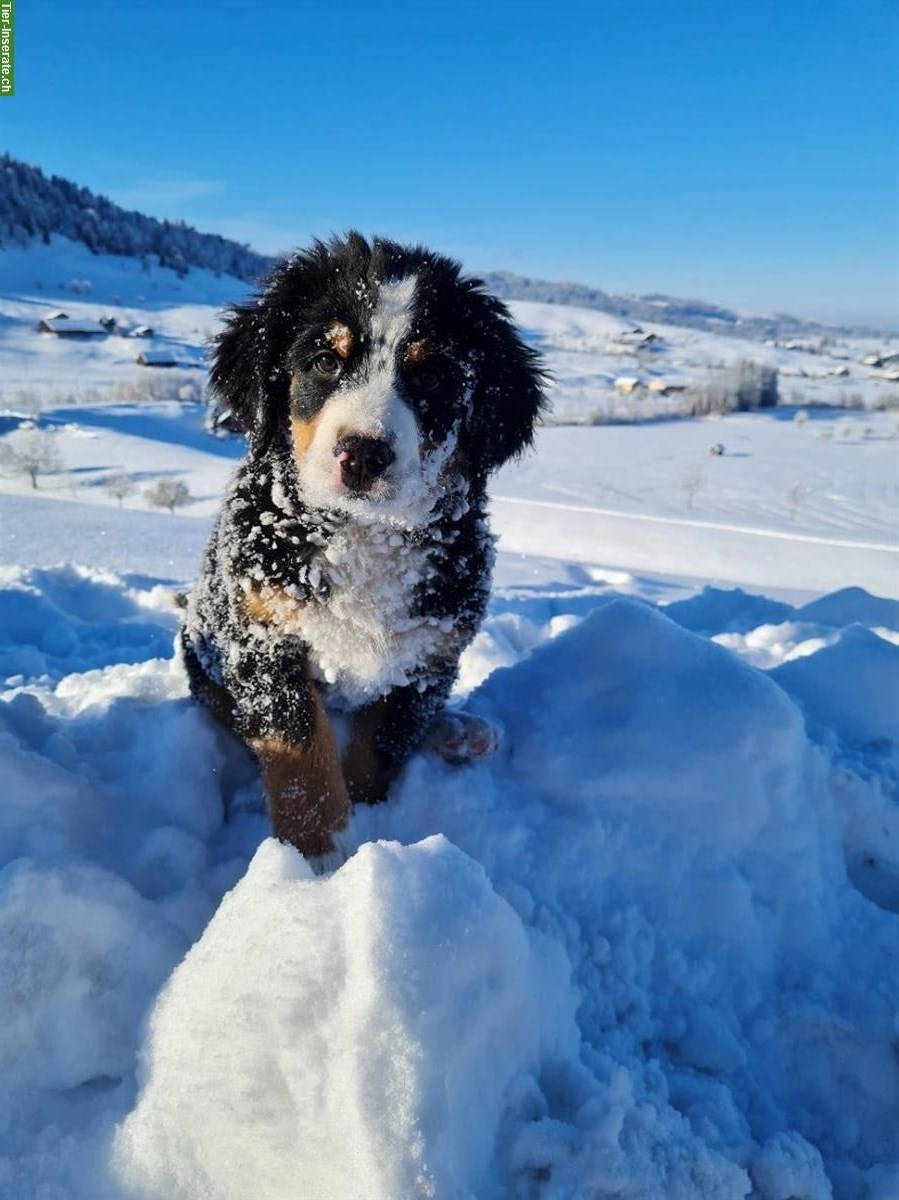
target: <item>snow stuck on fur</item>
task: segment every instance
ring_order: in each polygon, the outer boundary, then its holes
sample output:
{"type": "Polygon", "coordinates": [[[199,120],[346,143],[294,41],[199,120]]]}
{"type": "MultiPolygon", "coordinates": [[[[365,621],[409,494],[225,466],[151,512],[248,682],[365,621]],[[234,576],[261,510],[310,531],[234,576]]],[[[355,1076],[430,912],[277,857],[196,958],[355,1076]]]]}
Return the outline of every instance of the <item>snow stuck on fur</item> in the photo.
{"type": "MultiPolygon", "coordinates": [[[[245,678],[270,653],[275,653],[291,639],[302,640],[315,677],[329,685],[327,704],[338,711],[362,706],[397,686],[437,684],[471,636],[486,603],[494,546],[481,499],[474,500],[464,479],[438,481],[440,452],[426,457],[423,477],[432,489],[427,521],[415,530],[370,513],[365,520],[346,521],[339,513],[310,510],[297,490],[296,472],[290,456],[245,463],[231,485],[224,513],[211,538],[207,553],[214,557],[215,569],[204,569],[191,593],[185,623],[191,646],[211,678],[221,682],[228,674],[245,678]],[[466,593],[459,596],[452,619],[430,602],[440,596],[441,578],[473,575],[466,593]],[[248,618],[247,599],[255,595],[266,611],[260,619],[248,618]]],[[[266,684],[255,689],[252,701],[255,715],[269,714],[279,699],[266,684]]],[[[456,436],[453,432],[443,448],[448,454],[456,436]]]]}
{"type": "Polygon", "coordinates": [[[611,595],[607,584],[501,587],[462,667],[468,707],[504,728],[500,753],[474,770],[416,757],[386,805],[356,811],[347,838],[348,862],[328,878],[314,877],[296,853],[269,841],[253,765],[186,698],[186,683],[171,650],[178,617],[162,588],[96,571],[6,571],[0,583],[0,659],[6,682],[0,693],[0,1195],[5,1200],[184,1200],[301,1195],[306,1200],[471,1200],[893,1200],[899,1193],[899,1062],[896,1051],[899,836],[895,821],[899,752],[890,695],[896,679],[896,611],[871,597],[838,594],[805,609],[713,589],[667,608],[611,595]],[[752,632],[779,626],[768,673],[752,665],[752,632]],[[812,629],[824,645],[791,658],[812,629]]]}
{"type": "Polygon", "coordinates": [[[421,676],[421,664],[442,657],[452,650],[455,636],[453,620],[410,615],[410,598],[429,577],[428,546],[417,546],[398,528],[382,524],[360,527],[355,523],[335,532],[319,554],[321,575],[329,581],[328,605],[309,604],[297,609],[295,623],[285,630],[300,636],[309,649],[309,661],[317,678],[331,685],[328,702],[338,707],[358,708],[395,688],[411,683],[421,676]]]}

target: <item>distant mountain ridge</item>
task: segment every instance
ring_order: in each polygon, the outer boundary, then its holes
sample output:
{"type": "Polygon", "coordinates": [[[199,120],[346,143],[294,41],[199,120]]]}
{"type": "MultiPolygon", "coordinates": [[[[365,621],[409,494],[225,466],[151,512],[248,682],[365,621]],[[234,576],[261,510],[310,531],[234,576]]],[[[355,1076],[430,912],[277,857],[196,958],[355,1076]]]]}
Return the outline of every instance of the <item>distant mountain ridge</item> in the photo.
{"type": "Polygon", "coordinates": [[[577,283],[536,279],[504,271],[496,271],[483,275],[485,285],[499,297],[508,300],[521,300],[580,307],[602,311],[636,323],[659,323],[699,329],[707,332],[737,336],[755,340],[813,337],[821,337],[834,334],[883,337],[883,331],[861,326],[833,326],[782,314],[765,315],[745,314],[704,301],[676,298],[661,294],[635,295],[606,293],[600,289],[577,283]]]}
{"type": "MultiPolygon", "coordinates": [[[[203,233],[182,221],[159,220],[121,207],[102,195],[5,154],[0,156],[0,246],[24,247],[37,238],[48,244],[53,233],[83,244],[93,253],[151,259],[185,277],[192,267],[254,283],[267,273],[277,260],[217,234],[203,233]]],[[[527,300],[599,310],[635,323],[662,323],[756,339],[820,337],[831,335],[883,336],[883,331],[862,327],[830,326],[786,315],[746,315],[718,305],[655,294],[641,296],[614,294],[584,284],[536,279],[506,271],[496,271],[482,275],[488,288],[505,300],[527,300]]]]}

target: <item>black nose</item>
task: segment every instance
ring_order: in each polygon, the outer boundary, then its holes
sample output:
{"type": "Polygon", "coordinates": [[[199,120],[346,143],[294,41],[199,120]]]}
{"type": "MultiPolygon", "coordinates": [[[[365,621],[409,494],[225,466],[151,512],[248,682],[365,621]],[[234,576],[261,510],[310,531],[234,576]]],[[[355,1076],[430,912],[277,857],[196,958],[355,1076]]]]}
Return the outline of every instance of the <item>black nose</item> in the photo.
{"type": "Polygon", "coordinates": [[[340,463],[342,483],[351,491],[362,493],[367,492],[395,459],[395,454],[388,441],[360,436],[349,436],[339,439],[334,452],[340,463]]]}

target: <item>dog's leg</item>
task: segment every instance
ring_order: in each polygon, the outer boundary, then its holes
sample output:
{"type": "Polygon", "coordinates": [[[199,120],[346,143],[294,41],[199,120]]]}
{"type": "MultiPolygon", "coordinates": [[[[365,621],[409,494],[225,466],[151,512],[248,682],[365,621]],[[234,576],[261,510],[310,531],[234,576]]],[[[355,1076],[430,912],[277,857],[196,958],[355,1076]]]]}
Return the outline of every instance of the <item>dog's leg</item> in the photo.
{"type": "Polygon", "coordinates": [[[344,772],[351,802],[377,803],[386,797],[389,787],[411,754],[422,746],[429,728],[445,702],[453,681],[455,667],[454,662],[435,677],[422,692],[415,685],[397,689],[353,715],[350,740],[344,754],[344,772]]]}
{"type": "Polygon", "coordinates": [[[274,834],[279,840],[291,843],[307,858],[329,853],[334,848],[332,835],[346,826],[350,810],[350,802],[333,731],[316,688],[310,685],[309,691],[313,707],[310,734],[300,741],[290,741],[269,737],[251,739],[250,745],[260,764],[274,834]]]}
{"type": "Polygon", "coordinates": [[[390,785],[398,769],[398,763],[385,757],[378,749],[378,735],[390,717],[389,697],[384,697],[352,715],[350,739],[344,754],[343,770],[351,803],[377,803],[385,798],[390,785]]]}
{"type": "Polygon", "coordinates": [[[493,724],[484,718],[458,710],[447,709],[437,716],[428,729],[424,745],[451,764],[460,765],[481,760],[495,753],[499,745],[499,731],[493,724]]]}
{"type": "Polygon", "coordinates": [[[205,673],[187,638],[183,638],[184,655],[193,694],[206,706],[217,721],[254,754],[260,766],[273,832],[279,840],[291,843],[308,858],[326,854],[333,849],[332,835],[347,824],[350,806],[334,735],[315,683],[307,679],[299,682],[303,667],[290,657],[252,655],[229,680],[230,687],[213,681],[205,673]],[[260,673],[264,673],[269,687],[285,699],[263,717],[259,712],[258,693],[260,673]]]}

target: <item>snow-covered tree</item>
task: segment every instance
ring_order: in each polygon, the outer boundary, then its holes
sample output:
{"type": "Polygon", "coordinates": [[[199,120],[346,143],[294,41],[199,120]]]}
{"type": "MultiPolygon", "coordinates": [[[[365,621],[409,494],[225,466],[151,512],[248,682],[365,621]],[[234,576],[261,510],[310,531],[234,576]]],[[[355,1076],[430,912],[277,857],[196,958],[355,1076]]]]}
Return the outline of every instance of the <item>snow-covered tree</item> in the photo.
{"type": "Polygon", "coordinates": [[[35,388],[21,388],[16,391],[12,398],[12,408],[15,413],[33,420],[37,420],[42,410],[42,396],[35,388]]]}
{"type": "Polygon", "coordinates": [[[117,500],[121,507],[124,500],[134,493],[135,486],[130,476],[123,473],[108,476],[104,482],[104,490],[111,496],[117,500]]]}
{"type": "Polygon", "coordinates": [[[155,507],[166,508],[173,513],[177,507],[182,507],[191,499],[189,488],[183,481],[166,478],[161,478],[144,490],[144,496],[148,503],[155,507]]]}
{"type": "Polygon", "coordinates": [[[794,480],[785,488],[785,500],[790,514],[790,518],[794,520],[802,502],[808,494],[810,489],[806,483],[800,480],[794,480]]]}
{"type": "Polygon", "coordinates": [[[679,487],[686,498],[688,507],[693,508],[696,496],[702,491],[705,485],[705,479],[701,472],[695,468],[689,468],[681,477],[679,481],[679,487]]]}
{"type": "Polygon", "coordinates": [[[30,479],[32,488],[38,488],[38,476],[59,471],[63,466],[63,460],[52,434],[35,430],[25,431],[7,438],[0,446],[0,466],[10,473],[17,475],[25,475],[30,479]]]}

